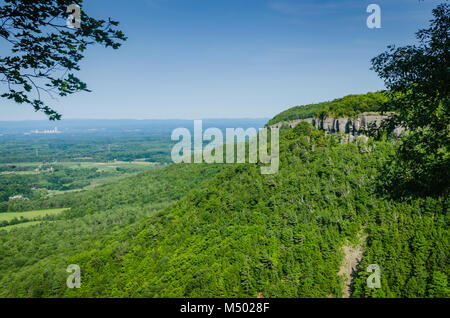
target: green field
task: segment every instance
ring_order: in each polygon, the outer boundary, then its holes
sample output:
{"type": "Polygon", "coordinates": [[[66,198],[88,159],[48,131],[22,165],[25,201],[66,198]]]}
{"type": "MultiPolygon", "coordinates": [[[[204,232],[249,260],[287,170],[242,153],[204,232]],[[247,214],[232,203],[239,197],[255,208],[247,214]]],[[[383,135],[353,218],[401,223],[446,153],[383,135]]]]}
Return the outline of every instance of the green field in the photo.
{"type": "Polygon", "coordinates": [[[64,208],[60,208],[58,209],[53,209],[39,210],[23,212],[14,212],[0,213],[0,222],[2,221],[6,221],[8,222],[16,218],[18,219],[22,217],[26,219],[31,220],[38,217],[44,217],[47,215],[52,215],[60,213],[65,210],[68,210],[64,208]]]}
{"type": "Polygon", "coordinates": [[[7,171],[1,172],[5,174],[10,173],[14,173],[18,174],[26,172],[27,173],[38,173],[42,171],[34,171],[35,168],[40,168],[44,165],[55,165],[62,166],[68,168],[74,169],[89,168],[110,168],[114,169],[121,166],[132,167],[152,166],[156,166],[161,163],[144,161],[145,159],[141,160],[129,161],[116,161],[99,162],[85,161],[69,161],[41,162],[27,162],[21,163],[19,162],[0,164],[0,168],[4,168],[12,165],[19,168],[25,169],[29,169],[31,171],[7,171]]]}
{"type": "Polygon", "coordinates": [[[16,229],[28,227],[35,225],[41,224],[45,222],[51,222],[49,221],[30,221],[32,222],[27,222],[13,225],[5,227],[1,227],[0,230],[5,230],[8,232],[14,229],[16,229]]]}
{"type": "MultiPolygon", "coordinates": [[[[10,198],[21,195],[24,198],[33,200],[70,192],[75,192],[91,188],[109,182],[115,182],[123,177],[127,177],[150,170],[159,168],[161,165],[157,163],[144,161],[132,161],[128,162],[115,160],[116,161],[98,162],[56,162],[47,163],[43,162],[39,163],[20,163],[0,164],[0,184],[2,184],[0,191],[0,203],[10,201],[10,198]]],[[[2,207],[0,211],[17,211],[19,210],[2,207]]]]}

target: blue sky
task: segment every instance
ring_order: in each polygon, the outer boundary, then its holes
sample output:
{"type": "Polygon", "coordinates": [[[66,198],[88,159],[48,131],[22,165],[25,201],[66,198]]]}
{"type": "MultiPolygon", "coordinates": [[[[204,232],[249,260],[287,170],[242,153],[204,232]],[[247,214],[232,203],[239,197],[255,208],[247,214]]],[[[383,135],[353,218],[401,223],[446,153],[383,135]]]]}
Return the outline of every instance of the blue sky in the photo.
{"type": "MultiPolygon", "coordinates": [[[[431,10],[442,1],[394,0],[342,0],[338,1],[316,0],[293,1],[267,0],[85,0],[83,7],[93,17],[111,17],[121,22],[120,26],[129,38],[118,51],[96,47],[91,47],[81,65],[82,69],[79,75],[93,91],[51,101],[55,108],[63,114],[63,118],[134,118],[138,119],[165,118],[193,119],[200,118],[251,118],[271,117],[292,106],[324,101],[348,95],[383,89],[383,83],[370,68],[370,59],[383,51],[390,44],[404,45],[414,42],[414,33],[420,28],[426,27],[431,17],[431,10]],[[370,29],[366,27],[367,7],[371,2],[381,6],[382,29],[370,29]]],[[[21,106],[0,99],[0,120],[46,119],[44,115],[34,112],[30,106],[21,106]]]]}

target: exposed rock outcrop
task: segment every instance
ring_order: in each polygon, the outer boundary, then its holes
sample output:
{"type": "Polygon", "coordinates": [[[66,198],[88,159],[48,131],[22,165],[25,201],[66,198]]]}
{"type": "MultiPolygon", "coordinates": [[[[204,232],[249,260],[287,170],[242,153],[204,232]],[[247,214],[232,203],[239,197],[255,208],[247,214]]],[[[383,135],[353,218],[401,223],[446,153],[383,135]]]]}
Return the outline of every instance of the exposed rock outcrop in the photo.
{"type": "MultiPolygon", "coordinates": [[[[379,127],[384,119],[388,119],[389,115],[363,113],[353,119],[345,117],[339,118],[328,117],[323,119],[317,118],[300,119],[286,122],[280,122],[270,126],[272,128],[280,128],[284,125],[286,125],[293,128],[301,122],[308,122],[318,129],[322,130],[326,133],[343,133],[348,135],[348,141],[354,141],[356,137],[365,134],[363,133],[372,127],[379,127]]],[[[398,136],[403,132],[403,128],[399,127],[393,132],[398,136]]]]}

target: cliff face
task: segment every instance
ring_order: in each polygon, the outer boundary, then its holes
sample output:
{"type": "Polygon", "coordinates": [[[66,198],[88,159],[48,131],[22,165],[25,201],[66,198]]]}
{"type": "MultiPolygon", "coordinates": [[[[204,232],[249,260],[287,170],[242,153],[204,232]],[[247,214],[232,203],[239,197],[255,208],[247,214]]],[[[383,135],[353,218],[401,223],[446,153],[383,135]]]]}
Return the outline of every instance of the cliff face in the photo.
{"type": "MultiPolygon", "coordinates": [[[[348,134],[348,141],[353,141],[358,136],[363,135],[363,132],[373,126],[379,127],[384,119],[388,119],[389,115],[376,115],[363,113],[359,115],[354,119],[343,117],[345,118],[333,118],[331,117],[323,119],[315,118],[300,119],[287,122],[280,122],[270,126],[272,128],[280,128],[284,125],[288,125],[290,128],[294,128],[299,122],[308,122],[318,129],[322,130],[326,133],[341,133],[348,134]]],[[[398,136],[402,133],[403,129],[400,127],[395,130],[395,134],[398,136]]]]}

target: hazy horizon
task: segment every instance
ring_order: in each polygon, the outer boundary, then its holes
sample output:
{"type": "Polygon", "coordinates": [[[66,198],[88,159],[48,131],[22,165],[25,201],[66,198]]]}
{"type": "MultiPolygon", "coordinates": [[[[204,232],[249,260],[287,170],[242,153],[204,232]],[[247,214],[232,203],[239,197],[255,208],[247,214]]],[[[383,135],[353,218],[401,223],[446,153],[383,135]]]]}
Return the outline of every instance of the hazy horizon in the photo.
{"type": "Polygon", "coordinates": [[[91,121],[89,120],[96,121],[127,121],[125,120],[134,121],[153,121],[151,120],[160,121],[164,121],[177,120],[182,121],[205,120],[248,120],[246,119],[253,120],[268,120],[272,118],[268,117],[208,117],[198,118],[195,117],[191,118],[64,118],[60,120],[53,121],[46,119],[9,119],[5,120],[1,119],[0,123],[5,122],[44,122],[55,123],[55,124],[64,122],[65,121],[91,121]]]}
{"type": "MultiPolygon", "coordinates": [[[[68,119],[60,121],[38,120],[6,121],[0,121],[0,136],[24,135],[28,135],[27,137],[37,136],[46,138],[50,136],[54,137],[75,134],[107,134],[125,133],[131,136],[132,134],[145,135],[152,135],[156,134],[164,136],[170,139],[172,131],[177,128],[187,128],[193,131],[194,120],[186,119],[144,119],[140,120],[132,119],[68,119]],[[57,128],[57,132],[53,133],[54,129],[57,128]],[[52,133],[44,133],[44,131],[49,131],[52,133]]],[[[215,127],[224,130],[227,128],[262,128],[268,122],[269,118],[213,118],[209,119],[203,118],[202,123],[204,128],[215,127]]]]}

